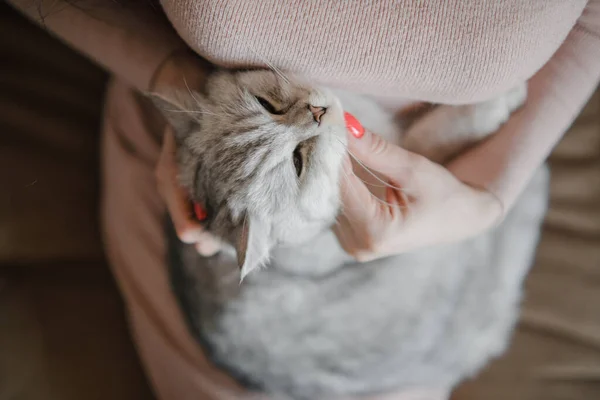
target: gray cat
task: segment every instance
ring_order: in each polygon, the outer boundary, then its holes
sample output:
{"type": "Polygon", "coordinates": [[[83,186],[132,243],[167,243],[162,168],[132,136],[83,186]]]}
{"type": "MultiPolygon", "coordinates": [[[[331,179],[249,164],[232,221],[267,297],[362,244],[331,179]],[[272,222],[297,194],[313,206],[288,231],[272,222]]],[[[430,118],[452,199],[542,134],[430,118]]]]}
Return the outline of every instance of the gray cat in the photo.
{"type": "MultiPolygon", "coordinates": [[[[548,174],[545,167],[539,171],[500,227],[465,242],[443,245],[360,264],[343,252],[330,229],[341,209],[339,186],[346,139],[343,111],[350,111],[369,129],[392,141],[441,163],[495,131],[526,98],[525,84],[492,100],[474,105],[437,107],[403,131],[392,115],[366,97],[312,86],[279,72],[263,71],[220,71],[211,75],[203,93],[176,93],[168,98],[153,98],[175,130],[181,182],[209,214],[204,226],[228,244],[216,257],[200,257],[193,247],[171,240],[170,265],[174,289],[193,333],[215,363],[246,384],[279,398],[324,399],[424,388],[450,389],[505,349],[518,315],[522,284],[532,261],[547,204],[548,174]],[[240,273],[247,276],[240,284],[240,273]]],[[[363,173],[364,178],[376,182],[371,174],[363,173]]]]}

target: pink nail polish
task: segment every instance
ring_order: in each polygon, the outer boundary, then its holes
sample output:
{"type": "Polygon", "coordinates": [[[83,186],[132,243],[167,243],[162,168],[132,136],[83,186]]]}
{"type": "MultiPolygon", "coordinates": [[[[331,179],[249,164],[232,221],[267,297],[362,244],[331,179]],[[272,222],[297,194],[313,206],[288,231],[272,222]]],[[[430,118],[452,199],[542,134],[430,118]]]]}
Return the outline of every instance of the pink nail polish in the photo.
{"type": "Polygon", "coordinates": [[[345,111],[344,115],[346,126],[349,132],[355,137],[359,139],[364,135],[365,131],[365,130],[361,123],[351,114],[345,111]]]}
{"type": "Polygon", "coordinates": [[[194,201],[193,206],[195,215],[198,220],[201,221],[205,220],[207,217],[207,213],[205,209],[199,204],[195,202],[194,201]]]}

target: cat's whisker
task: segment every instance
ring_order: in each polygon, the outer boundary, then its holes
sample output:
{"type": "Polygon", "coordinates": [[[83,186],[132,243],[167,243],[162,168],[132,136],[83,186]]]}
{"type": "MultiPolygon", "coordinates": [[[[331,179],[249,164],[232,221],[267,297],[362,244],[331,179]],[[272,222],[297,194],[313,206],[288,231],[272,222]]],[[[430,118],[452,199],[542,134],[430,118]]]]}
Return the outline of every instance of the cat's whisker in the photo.
{"type": "MultiPolygon", "coordinates": [[[[397,204],[390,203],[380,198],[374,194],[373,193],[373,198],[378,202],[389,207],[391,207],[401,209],[408,209],[409,205],[404,206],[397,204]]],[[[347,180],[349,176],[349,175],[347,171],[343,170],[342,171],[342,172],[347,180]]],[[[359,177],[354,174],[354,176],[363,182],[368,185],[369,183],[363,180],[359,177]]],[[[348,218],[348,214],[344,213],[344,206],[342,206],[342,211],[348,218]]],[[[356,187],[350,186],[352,190],[356,191],[356,187]]],[[[385,187],[383,186],[377,185],[373,185],[373,186],[380,187],[385,187]]]]}
{"type": "Polygon", "coordinates": [[[368,180],[363,179],[357,175],[354,175],[354,176],[366,185],[372,187],[378,188],[382,188],[389,187],[386,185],[379,185],[372,182],[366,181],[368,180]]]}
{"type": "MultiPolygon", "coordinates": [[[[400,209],[408,209],[409,205],[404,206],[397,204],[390,203],[380,198],[374,194],[373,193],[373,198],[380,203],[389,207],[392,207],[400,209]]],[[[391,185],[375,185],[362,179],[352,172],[353,175],[367,185],[370,185],[376,187],[394,187],[391,185]]],[[[345,177],[347,179],[349,178],[349,174],[346,170],[342,169],[342,173],[345,177]]],[[[357,190],[352,186],[351,186],[353,190],[357,190]]],[[[343,208],[342,206],[342,210],[343,212],[343,208]]]]}
{"type": "MultiPolygon", "coordinates": [[[[410,192],[410,190],[405,188],[401,188],[384,181],[373,172],[349,150],[348,150],[346,146],[346,151],[350,157],[354,159],[360,167],[361,167],[383,185],[376,185],[370,182],[365,181],[357,176],[358,180],[359,179],[367,185],[375,187],[387,187],[406,193],[410,192]]],[[[340,138],[335,137],[336,140],[343,144],[340,138]]]]}
{"type": "Polygon", "coordinates": [[[205,107],[200,100],[194,93],[189,86],[189,85],[185,76],[183,76],[183,80],[187,91],[190,96],[201,110],[189,110],[185,109],[171,110],[164,110],[171,113],[197,114],[204,115],[220,116],[221,115],[210,111],[204,110],[205,107]]]}
{"type": "Polygon", "coordinates": [[[227,106],[223,104],[219,104],[218,107],[220,112],[225,115],[227,116],[231,116],[235,114],[234,113],[230,111],[235,111],[228,108],[227,107],[227,106]]]}
{"type": "Polygon", "coordinates": [[[290,80],[283,74],[283,72],[276,67],[271,63],[264,57],[259,54],[252,46],[247,43],[248,49],[249,49],[263,62],[277,75],[282,79],[288,84],[290,84],[290,80]]]}
{"type": "MultiPolygon", "coordinates": [[[[347,208],[348,210],[348,206],[344,204],[343,203],[340,210],[343,215],[345,215],[346,218],[351,219],[351,217],[346,211],[347,208]]],[[[350,178],[349,177],[349,174],[345,171],[343,171],[344,174],[346,179],[350,178]]],[[[356,188],[352,186],[352,189],[355,193],[356,195],[356,188]]],[[[339,220],[338,223],[339,225],[339,220]]]]}
{"type": "MultiPolygon", "coordinates": [[[[340,209],[341,215],[342,215],[347,219],[351,221],[353,221],[353,220],[349,214],[343,209],[343,206],[341,210],[340,209]]],[[[336,225],[342,227],[342,226],[344,222],[339,220],[339,216],[337,217],[336,218],[336,225]]],[[[356,219],[354,219],[354,221],[359,221],[356,219]]]]}
{"type": "MultiPolygon", "coordinates": [[[[357,175],[353,173],[354,176],[361,181],[366,185],[374,187],[382,188],[388,186],[382,185],[378,185],[371,182],[369,182],[363,179],[357,175]]],[[[349,175],[346,170],[342,169],[341,172],[346,176],[344,177],[349,178],[349,175]]]]}
{"type": "Polygon", "coordinates": [[[348,154],[356,161],[358,165],[364,169],[367,173],[373,177],[384,186],[381,187],[387,187],[406,193],[411,191],[408,189],[395,186],[385,181],[378,176],[352,153],[351,151],[347,150],[348,154]]]}
{"type": "Polygon", "coordinates": [[[177,113],[194,114],[198,114],[209,115],[218,116],[218,114],[211,112],[207,111],[189,110],[170,110],[166,109],[165,111],[172,113],[177,113]]]}
{"type": "Polygon", "coordinates": [[[189,94],[199,107],[202,107],[202,105],[198,98],[197,98],[191,90],[184,75],[183,77],[184,83],[187,89],[189,94]]]}

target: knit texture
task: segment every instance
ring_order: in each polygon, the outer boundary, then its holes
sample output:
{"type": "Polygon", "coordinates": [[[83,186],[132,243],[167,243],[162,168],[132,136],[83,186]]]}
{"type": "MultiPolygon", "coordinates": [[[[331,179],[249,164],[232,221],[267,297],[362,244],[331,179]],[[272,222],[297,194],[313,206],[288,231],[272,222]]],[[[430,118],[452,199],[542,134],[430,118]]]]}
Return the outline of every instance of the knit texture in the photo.
{"type": "Polygon", "coordinates": [[[549,0],[545,1],[501,0],[491,2],[456,0],[357,1],[339,2],[284,0],[251,1],[191,0],[162,0],[165,11],[179,33],[192,48],[215,63],[228,66],[264,66],[267,62],[285,70],[302,73],[314,81],[379,96],[406,98],[445,103],[470,102],[489,97],[530,77],[550,58],[572,29],[586,4],[585,0],[549,0]]]}
{"type": "Polygon", "coordinates": [[[264,66],[268,64],[303,75],[311,81],[374,96],[392,106],[401,106],[412,100],[454,104],[474,102],[490,98],[528,79],[530,88],[527,103],[494,137],[459,158],[450,169],[462,181],[494,192],[508,211],[529,180],[582,108],[600,79],[600,0],[503,0],[491,1],[469,0],[431,0],[322,2],[317,0],[238,0],[224,1],[162,0],[165,12],[180,35],[193,49],[213,62],[225,66],[264,66]]]}

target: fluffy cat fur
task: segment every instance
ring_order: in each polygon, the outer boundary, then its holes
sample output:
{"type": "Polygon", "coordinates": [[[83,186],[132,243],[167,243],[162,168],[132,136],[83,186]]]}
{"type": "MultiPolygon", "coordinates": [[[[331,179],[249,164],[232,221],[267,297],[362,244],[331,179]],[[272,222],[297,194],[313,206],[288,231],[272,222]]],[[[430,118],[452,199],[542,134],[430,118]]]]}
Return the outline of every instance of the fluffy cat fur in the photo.
{"type": "MultiPolygon", "coordinates": [[[[202,93],[179,93],[154,99],[176,131],[181,182],[209,213],[204,227],[231,245],[209,259],[199,256],[193,248],[171,239],[170,260],[173,287],[193,333],[215,363],[248,385],[269,393],[275,398],[321,399],[423,388],[451,388],[505,349],[518,314],[522,283],[532,262],[547,201],[548,171],[541,169],[500,226],[475,238],[455,244],[432,247],[363,264],[355,263],[340,247],[330,229],[340,211],[339,181],[346,140],[342,109],[353,113],[367,128],[400,145],[442,163],[465,148],[493,133],[525,101],[526,84],[487,102],[462,106],[437,106],[403,132],[394,117],[370,99],[344,92],[312,87],[294,78],[263,70],[257,71],[221,71],[212,75],[202,93]],[[307,106],[328,108],[318,123],[307,106]],[[304,151],[301,175],[297,176],[298,149],[304,151]],[[240,270],[247,275],[240,285],[240,270]]],[[[358,171],[364,179],[374,181],[370,174],[358,171]]]]}

